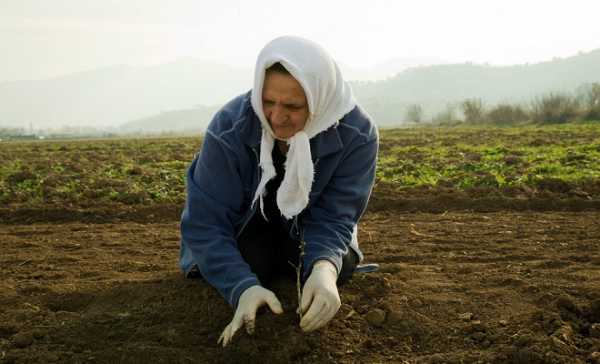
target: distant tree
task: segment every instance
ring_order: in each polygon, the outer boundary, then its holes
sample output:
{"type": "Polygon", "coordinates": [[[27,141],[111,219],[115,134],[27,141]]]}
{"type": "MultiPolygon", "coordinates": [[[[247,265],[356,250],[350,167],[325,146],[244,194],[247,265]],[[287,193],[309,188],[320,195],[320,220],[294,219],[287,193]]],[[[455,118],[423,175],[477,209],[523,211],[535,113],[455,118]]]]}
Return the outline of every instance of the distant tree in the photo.
{"type": "Polygon", "coordinates": [[[518,105],[504,104],[498,104],[487,112],[485,116],[485,119],[493,123],[512,123],[525,121],[529,119],[529,115],[527,113],[522,107],[518,105]]]}
{"type": "Polygon", "coordinates": [[[577,100],[569,95],[557,93],[553,93],[537,98],[533,103],[533,117],[535,121],[546,123],[565,123],[573,120],[578,116],[579,106],[577,100]]]}
{"type": "Polygon", "coordinates": [[[4,128],[0,128],[0,136],[3,137],[11,137],[22,136],[26,134],[26,133],[25,129],[21,128],[6,128],[2,127],[4,128]]]}
{"type": "Polygon", "coordinates": [[[584,93],[584,101],[585,107],[584,118],[587,120],[600,120],[600,83],[594,83],[586,85],[584,93]]]}
{"type": "Polygon", "coordinates": [[[423,111],[422,107],[418,104],[412,104],[408,106],[406,111],[405,118],[407,121],[411,121],[416,123],[420,123],[422,121],[423,115],[423,111]]]}
{"type": "Polygon", "coordinates": [[[484,111],[482,101],[479,99],[468,99],[463,101],[461,105],[462,110],[465,118],[465,122],[470,123],[478,123],[483,122],[484,111]]]}
{"type": "Polygon", "coordinates": [[[447,104],[445,109],[440,112],[433,117],[432,122],[439,124],[449,124],[453,123],[457,121],[456,114],[456,106],[453,104],[447,104]]]}

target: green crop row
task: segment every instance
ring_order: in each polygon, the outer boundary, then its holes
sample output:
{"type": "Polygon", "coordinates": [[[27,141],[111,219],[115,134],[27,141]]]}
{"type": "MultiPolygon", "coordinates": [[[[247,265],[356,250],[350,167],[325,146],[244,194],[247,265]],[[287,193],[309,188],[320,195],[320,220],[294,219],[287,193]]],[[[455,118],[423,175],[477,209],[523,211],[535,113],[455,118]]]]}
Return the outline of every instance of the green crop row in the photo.
{"type": "Polygon", "coordinates": [[[382,132],[382,151],[380,155],[377,176],[379,180],[393,185],[399,188],[409,188],[417,186],[442,187],[452,187],[464,190],[475,187],[536,187],[543,181],[551,179],[563,181],[568,184],[586,183],[600,180],[600,127],[593,125],[570,125],[553,127],[488,128],[391,130],[382,132]]]}
{"type": "MultiPolygon", "coordinates": [[[[377,182],[405,192],[417,188],[466,190],[484,187],[490,189],[517,188],[542,189],[550,181],[554,189],[560,192],[577,189],[590,198],[598,198],[598,188],[589,186],[600,186],[600,125],[582,125],[571,124],[550,127],[472,128],[421,128],[382,130],[377,175],[377,182]]],[[[56,204],[82,207],[111,204],[144,204],[167,203],[182,204],[185,199],[185,171],[201,144],[201,138],[145,139],[122,139],[66,141],[5,142],[0,144],[0,205],[32,205],[56,204]]]]}
{"type": "Polygon", "coordinates": [[[184,198],[184,181],[186,168],[199,148],[201,138],[181,138],[177,139],[148,139],[73,141],[59,141],[15,142],[0,144],[0,157],[4,162],[0,167],[0,203],[14,203],[34,205],[43,204],[69,204],[83,206],[111,203],[136,204],[167,203],[182,203],[184,198]]]}

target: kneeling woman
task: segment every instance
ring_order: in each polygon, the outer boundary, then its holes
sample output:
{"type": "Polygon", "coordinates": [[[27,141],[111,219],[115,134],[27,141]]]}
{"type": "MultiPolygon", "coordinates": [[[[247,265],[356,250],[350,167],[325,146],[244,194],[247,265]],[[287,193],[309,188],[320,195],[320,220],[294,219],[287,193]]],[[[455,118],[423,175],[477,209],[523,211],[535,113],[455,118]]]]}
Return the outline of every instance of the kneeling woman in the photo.
{"type": "Polygon", "coordinates": [[[235,310],[233,319],[223,332],[219,340],[225,346],[242,325],[252,334],[257,309],[266,303],[274,313],[282,313],[281,304],[273,292],[267,288],[275,275],[296,275],[293,265],[301,260],[303,289],[300,306],[302,313],[300,327],[307,332],[325,326],[341,307],[338,286],[349,279],[362,257],[357,240],[357,224],[367,205],[374,181],[378,146],[378,132],[370,118],[356,103],[349,85],[344,81],[337,65],[323,48],[311,41],[295,37],[281,37],[269,42],[260,53],[256,64],[253,90],[232,100],[215,115],[207,130],[201,151],[191,164],[187,177],[187,198],[181,222],[182,235],[180,265],[187,277],[198,274],[216,288],[235,310]],[[304,252],[300,255],[302,241],[304,252]]]}

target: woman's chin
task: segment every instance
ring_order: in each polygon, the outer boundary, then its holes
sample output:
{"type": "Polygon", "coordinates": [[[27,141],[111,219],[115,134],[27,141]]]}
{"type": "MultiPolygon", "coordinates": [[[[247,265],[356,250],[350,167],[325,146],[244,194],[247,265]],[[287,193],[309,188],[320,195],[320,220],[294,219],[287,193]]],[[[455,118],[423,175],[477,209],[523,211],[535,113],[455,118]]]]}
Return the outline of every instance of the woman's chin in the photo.
{"type": "Polygon", "coordinates": [[[274,131],[275,138],[278,140],[285,141],[286,141],[294,135],[296,133],[284,132],[280,132],[274,131]]]}

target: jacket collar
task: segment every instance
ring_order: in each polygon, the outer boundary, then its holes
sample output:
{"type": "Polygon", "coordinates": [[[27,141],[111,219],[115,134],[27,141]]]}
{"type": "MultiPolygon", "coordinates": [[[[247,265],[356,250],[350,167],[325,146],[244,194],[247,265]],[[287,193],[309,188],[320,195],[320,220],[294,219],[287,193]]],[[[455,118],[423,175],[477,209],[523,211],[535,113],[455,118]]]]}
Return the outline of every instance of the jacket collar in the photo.
{"type": "Polygon", "coordinates": [[[248,118],[244,132],[244,140],[246,144],[254,149],[260,146],[262,131],[261,125],[257,115],[255,113],[250,105],[248,112],[248,118]]]}
{"type": "Polygon", "coordinates": [[[343,143],[339,134],[337,124],[320,133],[310,140],[312,158],[313,160],[318,159],[333,153],[337,152],[343,148],[343,143]]]}

